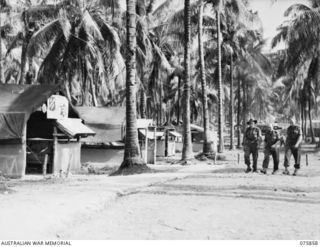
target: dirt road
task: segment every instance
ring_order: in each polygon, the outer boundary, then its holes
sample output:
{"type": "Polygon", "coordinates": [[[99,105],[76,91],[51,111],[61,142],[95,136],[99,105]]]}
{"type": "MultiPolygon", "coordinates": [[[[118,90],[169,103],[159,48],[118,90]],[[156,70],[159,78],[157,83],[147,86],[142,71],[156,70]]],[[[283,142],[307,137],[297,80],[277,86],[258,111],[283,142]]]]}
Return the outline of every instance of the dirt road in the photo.
{"type": "Polygon", "coordinates": [[[120,198],[110,207],[93,215],[87,220],[60,234],[63,239],[230,239],[279,239],[320,239],[320,157],[316,155],[310,155],[312,165],[303,168],[298,177],[282,175],[266,175],[254,173],[244,174],[244,167],[237,165],[233,162],[226,164],[225,168],[204,173],[195,173],[183,179],[157,184],[120,198]]]}
{"type": "MultiPolygon", "coordinates": [[[[209,162],[198,162],[189,166],[172,165],[163,163],[152,167],[159,172],[139,175],[110,177],[106,175],[73,175],[66,180],[44,179],[40,176],[27,176],[22,180],[13,180],[5,181],[10,191],[0,190],[0,239],[166,239],[309,239],[320,239],[320,154],[311,150],[309,154],[309,166],[305,166],[305,156],[301,172],[297,177],[281,175],[265,175],[256,173],[244,174],[243,154],[239,165],[237,162],[237,152],[226,152],[227,161],[219,161],[216,166],[209,162]]],[[[258,164],[262,164],[262,155],[260,155],[258,164]]]]}

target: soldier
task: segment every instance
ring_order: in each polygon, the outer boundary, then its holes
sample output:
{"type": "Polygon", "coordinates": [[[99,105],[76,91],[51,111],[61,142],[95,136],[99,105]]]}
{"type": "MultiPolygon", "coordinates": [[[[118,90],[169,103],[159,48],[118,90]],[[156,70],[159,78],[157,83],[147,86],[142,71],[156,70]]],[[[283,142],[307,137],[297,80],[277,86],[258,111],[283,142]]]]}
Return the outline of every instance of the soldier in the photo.
{"type": "Polygon", "coordinates": [[[253,171],[253,172],[257,172],[257,167],[258,151],[259,145],[261,141],[261,130],[257,127],[255,125],[257,122],[257,120],[250,119],[247,123],[249,126],[245,131],[243,141],[244,153],[245,163],[247,167],[246,173],[253,171]],[[250,154],[252,154],[253,162],[253,170],[251,169],[250,164],[250,154]]]}
{"type": "Polygon", "coordinates": [[[270,124],[268,129],[265,134],[265,138],[264,143],[265,141],[264,153],[263,170],[262,168],[261,173],[266,174],[267,172],[268,167],[269,163],[270,155],[272,155],[274,164],[272,174],[274,174],[277,172],[279,164],[279,163],[280,144],[281,140],[279,134],[274,128],[272,124],[270,124]]]}
{"type": "Polygon", "coordinates": [[[282,173],[286,175],[291,175],[288,169],[291,156],[291,154],[293,155],[295,162],[294,167],[295,169],[293,175],[297,175],[298,171],[300,168],[301,151],[302,133],[300,126],[296,125],[294,119],[290,119],[290,125],[287,129],[287,136],[285,144],[285,159],[284,163],[285,171],[282,173]]]}

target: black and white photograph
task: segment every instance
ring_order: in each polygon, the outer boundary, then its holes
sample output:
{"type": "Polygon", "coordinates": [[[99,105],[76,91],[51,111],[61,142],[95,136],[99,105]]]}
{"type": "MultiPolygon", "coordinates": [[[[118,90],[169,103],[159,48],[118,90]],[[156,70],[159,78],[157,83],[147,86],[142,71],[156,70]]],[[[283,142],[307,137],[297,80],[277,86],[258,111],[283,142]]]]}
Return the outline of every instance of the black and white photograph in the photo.
{"type": "Polygon", "coordinates": [[[260,246],[320,246],[320,0],[0,0],[0,246],[116,246],[120,244],[145,246],[156,245],[260,246]],[[153,240],[142,244],[141,240],[153,240]]]}

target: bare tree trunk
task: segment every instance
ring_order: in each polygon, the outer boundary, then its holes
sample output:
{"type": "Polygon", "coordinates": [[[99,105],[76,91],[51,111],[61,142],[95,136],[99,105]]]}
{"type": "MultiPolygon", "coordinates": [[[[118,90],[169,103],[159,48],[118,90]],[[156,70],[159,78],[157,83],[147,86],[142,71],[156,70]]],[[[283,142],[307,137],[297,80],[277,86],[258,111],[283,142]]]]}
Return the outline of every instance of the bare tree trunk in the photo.
{"type": "Polygon", "coordinates": [[[200,70],[201,78],[202,94],[203,116],[204,139],[203,148],[203,154],[208,155],[212,154],[213,152],[212,141],[211,136],[209,132],[210,131],[209,124],[209,113],[208,111],[207,88],[205,70],[204,52],[203,43],[203,10],[204,6],[202,0],[200,0],[199,19],[198,33],[199,47],[200,70]]]}
{"type": "Polygon", "coordinates": [[[233,94],[234,88],[233,90],[234,85],[233,84],[233,54],[231,54],[230,61],[230,150],[234,150],[234,98],[233,94]]]}
{"type": "Polygon", "coordinates": [[[217,34],[218,57],[218,110],[219,108],[218,131],[219,141],[218,150],[219,154],[224,152],[224,145],[223,126],[223,119],[224,115],[223,104],[223,92],[222,83],[221,54],[221,42],[220,37],[221,33],[220,26],[220,6],[221,2],[219,2],[218,8],[216,12],[216,16],[217,34]]]}
{"type": "Polygon", "coordinates": [[[183,141],[182,160],[186,160],[191,159],[193,155],[192,146],[191,136],[190,119],[190,98],[191,94],[190,90],[191,90],[190,76],[191,44],[191,17],[190,0],[185,0],[184,12],[184,16],[185,32],[184,31],[185,39],[184,65],[184,94],[183,103],[184,107],[183,122],[183,141]]]}
{"type": "Polygon", "coordinates": [[[126,25],[127,29],[127,50],[126,73],[127,73],[126,80],[126,131],[125,142],[124,159],[119,169],[121,171],[124,169],[128,169],[136,167],[140,169],[146,166],[145,162],[141,159],[138,138],[137,128],[136,111],[136,95],[135,91],[136,89],[135,85],[136,69],[136,58],[135,54],[136,46],[136,0],[127,0],[127,21],[126,25]]]}
{"type": "Polygon", "coordinates": [[[238,99],[237,116],[237,130],[238,140],[237,147],[240,148],[241,146],[241,127],[240,129],[241,121],[241,81],[242,80],[238,79],[238,99]]]}

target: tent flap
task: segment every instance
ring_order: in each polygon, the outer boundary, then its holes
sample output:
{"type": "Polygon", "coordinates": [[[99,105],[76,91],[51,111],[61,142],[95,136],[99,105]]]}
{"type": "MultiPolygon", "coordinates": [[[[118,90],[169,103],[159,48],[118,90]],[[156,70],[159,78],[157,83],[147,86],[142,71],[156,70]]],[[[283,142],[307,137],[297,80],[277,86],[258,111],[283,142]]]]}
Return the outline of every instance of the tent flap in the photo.
{"type": "Polygon", "coordinates": [[[20,139],[22,138],[25,124],[25,113],[0,113],[0,138],[1,140],[20,139]]]}

